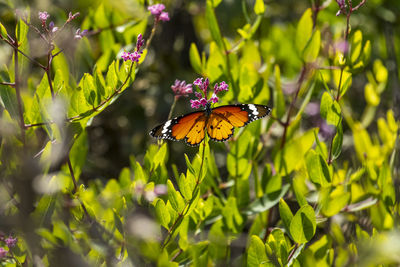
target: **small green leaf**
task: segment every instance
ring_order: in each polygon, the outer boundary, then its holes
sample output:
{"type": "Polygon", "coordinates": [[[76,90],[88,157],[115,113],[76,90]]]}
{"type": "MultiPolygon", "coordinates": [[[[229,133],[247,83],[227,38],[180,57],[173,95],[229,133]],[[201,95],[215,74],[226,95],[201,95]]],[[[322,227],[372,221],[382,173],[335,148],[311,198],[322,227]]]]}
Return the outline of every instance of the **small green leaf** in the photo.
{"type": "Polygon", "coordinates": [[[331,179],[327,163],[326,162],[320,154],[316,152],[312,149],[307,152],[306,157],[306,165],[309,176],[311,181],[314,183],[323,187],[330,186],[331,182],[331,179]]]}
{"type": "Polygon", "coordinates": [[[200,55],[198,51],[197,47],[195,43],[191,43],[189,54],[189,58],[193,69],[199,74],[203,73],[202,72],[202,65],[200,55]]]}
{"type": "Polygon", "coordinates": [[[222,214],[224,219],[226,223],[226,226],[235,233],[237,233],[239,229],[237,228],[243,223],[243,219],[239,211],[237,206],[237,202],[235,197],[231,196],[232,197],[229,197],[227,202],[225,206],[222,211],[222,214]]]}
{"type": "Polygon", "coordinates": [[[289,183],[286,185],[282,186],[281,190],[270,194],[266,194],[261,198],[257,199],[249,205],[247,210],[244,213],[247,215],[251,215],[260,213],[265,211],[276,205],[279,201],[286,193],[290,187],[289,183]]]}
{"type": "Polygon", "coordinates": [[[264,0],[256,0],[254,6],[254,10],[255,14],[260,15],[264,14],[265,10],[264,0]]]}
{"type": "Polygon", "coordinates": [[[184,200],[179,192],[175,190],[174,186],[170,180],[167,181],[168,191],[168,200],[170,201],[171,205],[174,209],[174,210],[180,214],[182,213],[185,207],[185,203],[184,200]]]}
{"type": "Polygon", "coordinates": [[[343,141],[343,132],[342,125],[342,121],[341,119],[336,128],[336,132],[335,136],[333,140],[332,147],[332,151],[333,159],[337,159],[341,153],[343,141]]]}
{"type": "Polygon", "coordinates": [[[6,28],[2,25],[4,24],[0,23],[0,34],[2,38],[7,39],[7,33],[6,28]]]}
{"type": "Polygon", "coordinates": [[[114,220],[115,226],[119,232],[123,235],[124,233],[123,223],[122,223],[121,219],[118,214],[116,210],[117,209],[113,209],[114,220]]]}
{"type": "Polygon", "coordinates": [[[303,55],[303,60],[306,62],[314,62],[317,58],[319,54],[321,43],[321,35],[319,30],[315,30],[313,34],[310,41],[307,44],[304,50],[303,55]]]}
{"type": "Polygon", "coordinates": [[[217,43],[218,47],[223,48],[223,42],[218,23],[217,19],[214,12],[213,1],[211,0],[207,0],[206,7],[206,11],[205,15],[209,30],[214,41],[217,43]]]}
{"type": "Polygon", "coordinates": [[[300,244],[305,243],[311,240],[315,233],[316,229],[316,219],[314,209],[308,205],[304,205],[297,211],[291,222],[290,227],[290,232],[295,242],[300,244]]]}
{"type": "Polygon", "coordinates": [[[81,86],[83,90],[84,95],[86,100],[89,105],[93,106],[95,105],[96,97],[96,90],[94,82],[93,76],[87,73],[85,73],[81,81],[81,86]]]}
{"type": "Polygon", "coordinates": [[[359,30],[358,30],[354,32],[354,33],[351,40],[350,53],[349,53],[350,55],[351,63],[354,64],[360,56],[362,47],[362,32],[359,30]]]}
{"type": "Polygon", "coordinates": [[[310,8],[308,8],[303,14],[298,24],[296,32],[296,46],[299,53],[300,54],[301,54],[309,41],[312,35],[312,29],[313,25],[312,18],[312,12],[310,8]]]}
{"type": "Polygon", "coordinates": [[[331,190],[329,188],[325,188],[327,189],[321,191],[321,211],[325,216],[330,217],[335,215],[339,213],[348,203],[350,199],[350,193],[346,191],[346,189],[342,186],[337,186],[332,192],[328,192],[331,190]]]}
{"type": "Polygon", "coordinates": [[[272,112],[276,114],[274,115],[279,118],[282,118],[286,111],[285,103],[285,99],[283,93],[281,85],[281,78],[280,69],[278,65],[275,65],[274,71],[275,81],[275,90],[273,90],[274,107],[272,112]]]}
{"type": "Polygon", "coordinates": [[[295,177],[292,181],[292,187],[295,194],[296,198],[297,201],[300,206],[303,206],[308,204],[306,199],[303,193],[304,190],[302,190],[302,181],[299,177],[295,177]]]}
{"type": "Polygon", "coordinates": [[[157,168],[159,165],[164,164],[165,164],[167,159],[168,151],[167,143],[164,143],[159,149],[155,155],[155,156],[153,159],[153,169],[157,168]]]}
{"type": "Polygon", "coordinates": [[[341,109],[339,104],[335,101],[332,98],[327,92],[324,92],[323,96],[322,96],[320,108],[321,115],[327,122],[329,124],[336,126],[339,122],[341,119],[341,109]]]}
{"type": "Polygon", "coordinates": [[[257,267],[269,261],[266,254],[265,246],[261,239],[257,236],[256,235],[252,235],[250,241],[249,250],[248,248],[247,257],[247,266],[252,267],[257,267]]]}
{"type": "Polygon", "coordinates": [[[290,228],[290,224],[293,218],[293,215],[289,207],[282,197],[279,201],[279,209],[280,217],[286,229],[289,230],[290,228]]]}
{"type": "Polygon", "coordinates": [[[169,229],[169,223],[171,218],[168,210],[163,200],[161,199],[157,199],[155,206],[156,216],[158,219],[160,223],[165,229],[169,229]]]}

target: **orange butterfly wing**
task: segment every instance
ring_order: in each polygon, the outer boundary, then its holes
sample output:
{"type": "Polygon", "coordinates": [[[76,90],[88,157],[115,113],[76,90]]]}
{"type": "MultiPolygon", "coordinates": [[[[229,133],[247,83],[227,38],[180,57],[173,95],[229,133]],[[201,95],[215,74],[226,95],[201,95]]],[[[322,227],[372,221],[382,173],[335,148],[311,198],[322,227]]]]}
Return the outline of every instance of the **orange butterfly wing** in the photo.
{"type": "Polygon", "coordinates": [[[186,143],[192,146],[196,146],[204,139],[205,133],[205,127],[207,118],[204,111],[199,111],[190,113],[170,120],[154,128],[150,133],[151,136],[160,139],[167,139],[177,141],[184,139],[186,143]]]}
{"type": "Polygon", "coordinates": [[[215,141],[226,141],[232,136],[234,131],[234,127],[242,127],[251,122],[255,120],[259,119],[268,115],[271,109],[268,107],[263,105],[249,104],[239,104],[235,105],[230,105],[222,106],[212,109],[212,111],[207,124],[207,132],[211,139],[215,141]]]}
{"type": "Polygon", "coordinates": [[[238,104],[236,105],[230,105],[222,106],[212,109],[207,108],[205,111],[199,111],[190,113],[170,120],[154,128],[150,133],[151,136],[160,139],[167,139],[177,141],[184,139],[187,144],[193,146],[199,145],[203,140],[205,136],[205,128],[207,128],[207,133],[213,141],[226,141],[234,134],[234,127],[242,127],[251,122],[266,116],[270,113],[271,109],[268,107],[263,105],[249,104],[238,104]]]}

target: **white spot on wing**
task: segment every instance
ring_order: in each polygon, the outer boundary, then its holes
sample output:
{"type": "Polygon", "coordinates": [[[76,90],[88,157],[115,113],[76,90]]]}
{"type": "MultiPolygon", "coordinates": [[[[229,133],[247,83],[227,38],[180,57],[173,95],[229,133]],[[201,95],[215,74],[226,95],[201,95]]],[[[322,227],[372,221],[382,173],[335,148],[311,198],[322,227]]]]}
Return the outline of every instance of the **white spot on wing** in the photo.
{"type": "Polygon", "coordinates": [[[170,120],[166,122],[163,127],[162,132],[163,134],[167,133],[169,129],[168,128],[171,124],[172,120],[170,120]]]}
{"type": "Polygon", "coordinates": [[[256,115],[255,116],[259,115],[259,113],[256,106],[252,104],[249,104],[248,106],[251,111],[252,109],[252,115],[256,115]]]}

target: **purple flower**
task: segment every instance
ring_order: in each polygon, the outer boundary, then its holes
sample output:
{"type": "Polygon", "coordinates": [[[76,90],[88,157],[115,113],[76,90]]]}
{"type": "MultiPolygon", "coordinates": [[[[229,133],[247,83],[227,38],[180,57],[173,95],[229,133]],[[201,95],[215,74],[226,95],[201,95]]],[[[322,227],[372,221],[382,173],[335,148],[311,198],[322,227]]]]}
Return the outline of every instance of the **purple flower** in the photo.
{"type": "Polygon", "coordinates": [[[203,78],[198,78],[192,83],[195,85],[200,87],[202,84],[202,82],[203,78]]]}
{"type": "Polygon", "coordinates": [[[200,108],[200,102],[199,100],[195,100],[191,99],[190,101],[191,105],[191,108],[197,109],[200,108]]]}
{"type": "Polygon", "coordinates": [[[162,12],[159,16],[159,20],[163,21],[167,21],[171,20],[169,18],[168,12],[162,12]]]}
{"type": "Polygon", "coordinates": [[[148,9],[151,13],[153,15],[157,17],[161,15],[162,12],[165,8],[166,7],[162,4],[154,4],[156,5],[152,5],[148,7],[148,9]]]}
{"type": "Polygon", "coordinates": [[[141,50],[141,49],[144,44],[144,40],[142,34],[139,34],[137,37],[136,50],[137,52],[142,53],[140,50],[141,50]]]}
{"type": "Polygon", "coordinates": [[[186,82],[185,81],[175,80],[175,81],[174,85],[171,85],[171,89],[172,89],[176,97],[185,96],[185,97],[188,96],[189,93],[192,93],[192,84],[186,84],[186,82]]]}
{"type": "Polygon", "coordinates": [[[141,56],[140,53],[139,53],[136,51],[134,51],[134,52],[130,54],[130,60],[134,62],[138,62],[141,56]]]}
{"type": "Polygon", "coordinates": [[[202,94],[198,92],[193,93],[195,94],[195,98],[196,96],[199,100],[200,99],[202,98],[202,94]]]}
{"type": "Polygon", "coordinates": [[[88,30],[83,30],[82,33],[80,29],[77,29],[76,33],[75,34],[74,39],[81,39],[88,34],[88,30]]]}
{"type": "Polygon", "coordinates": [[[213,93],[212,97],[208,100],[212,103],[216,103],[220,100],[219,99],[215,93],[213,93]]]}
{"type": "Polygon", "coordinates": [[[71,13],[73,12],[69,12],[69,16],[68,21],[70,21],[74,19],[80,15],[80,13],[78,12],[74,14],[71,13]]]}
{"type": "Polygon", "coordinates": [[[121,58],[125,61],[130,60],[130,54],[131,53],[124,51],[121,56],[121,58]]]}
{"type": "Polygon", "coordinates": [[[341,14],[346,14],[346,5],[345,0],[336,0],[337,3],[339,7],[338,13],[337,11],[336,16],[339,16],[341,14]]]}
{"type": "Polygon", "coordinates": [[[204,107],[207,105],[208,101],[206,98],[201,98],[199,101],[201,106],[202,105],[204,107]]]}
{"type": "Polygon", "coordinates": [[[45,11],[42,12],[39,12],[38,14],[39,18],[42,22],[43,23],[51,16],[45,11]]]}
{"type": "Polygon", "coordinates": [[[5,257],[7,255],[8,251],[7,252],[4,248],[0,247],[0,259],[5,257]]]}
{"type": "Polygon", "coordinates": [[[215,84],[214,89],[214,93],[217,94],[222,91],[228,91],[228,84],[226,84],[223,80],[218,86],[218,83],[215,84]]]}
{"type": "Polygon", "coordinates": [[[11,248],[15,246],[18,240],[17,238],[14,238],[10,235],[6,240],[5,238],[5,242],[8,247],[11,248]]]}

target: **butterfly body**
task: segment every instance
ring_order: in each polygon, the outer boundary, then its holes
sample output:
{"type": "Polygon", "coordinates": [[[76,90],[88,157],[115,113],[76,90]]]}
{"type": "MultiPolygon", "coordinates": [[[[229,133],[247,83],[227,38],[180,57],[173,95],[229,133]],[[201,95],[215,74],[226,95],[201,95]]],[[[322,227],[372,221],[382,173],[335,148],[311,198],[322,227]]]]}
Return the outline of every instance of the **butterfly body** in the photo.
{"type": "Polygon", "coordinates": [[[195,146],[199,145],[202,141],[207,133],[210,138],[215,141],[226,141],[234,134],[234,127],[242,127],[253,121],[264,117],[270,113],[271,109],[267,106],[254,104],[241,104],[221,106],[214,108],[213,109],[209,102],[206,106],[205,110],[193,112],[170,120],[156,127],[149,132],[151,136],[158,139],[167,139],[175,141],[184,140],[188,145],[195,146]]]}

